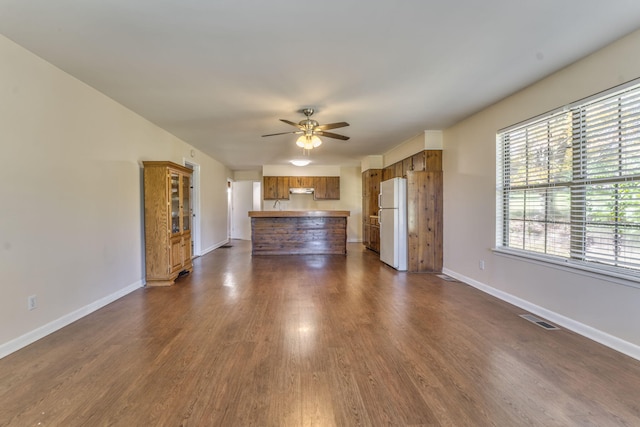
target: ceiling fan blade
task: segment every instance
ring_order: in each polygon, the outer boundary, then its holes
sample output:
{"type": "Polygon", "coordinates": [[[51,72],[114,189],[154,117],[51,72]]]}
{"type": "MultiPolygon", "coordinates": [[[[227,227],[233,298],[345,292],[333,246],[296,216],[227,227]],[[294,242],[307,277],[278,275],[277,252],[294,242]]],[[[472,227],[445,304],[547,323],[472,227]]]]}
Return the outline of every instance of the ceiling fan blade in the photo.
{"type": "Polygon", "coordinates": [[[339,128],[349,126],[349,123],[345,122],[338,122],[336,123],[332,123],[320,125],[314,129],[322,131],[326,130],[339,128]]]}
{"type": "Polygon", "coordinates": [[[350,139],[350,137],[345,136],[334,133],[321,131],[319,131],[314,133],[317,135],[336,139],[342,140],[346,140],[345,141],[350,139]]]}
{"type": "Polygon", "coordinates": [[[284,119],[280,119],[280,121],[281,121],[288,124],[298,128],[303,129],[303,127],[297,123],[284,119]]]}
{"type": "Polygon", "coordinates": [[[304,132],[300,131],[293,131],[291,132],[286,132],[270,134],[262,135],[262,137],[266,137],[279,135],[292,134],[301,134],[304,132]]]}

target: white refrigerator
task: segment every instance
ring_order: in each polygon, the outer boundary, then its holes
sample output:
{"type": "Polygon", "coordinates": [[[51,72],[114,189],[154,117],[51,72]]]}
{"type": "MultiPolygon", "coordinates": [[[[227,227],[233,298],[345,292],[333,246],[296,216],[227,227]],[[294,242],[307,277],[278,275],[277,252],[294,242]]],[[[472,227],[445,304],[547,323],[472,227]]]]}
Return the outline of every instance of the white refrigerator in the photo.
{"type": "Polygon", "coordinates": [[[395,178],[382,182],[380,186],[380,193],[378,198],[379,212],[378,212],[380,227],[380,259],[390,266],[400,271],[406,271],[408,263],[407,218],[407,200],[406,179],[402,178],[395,178]]]}

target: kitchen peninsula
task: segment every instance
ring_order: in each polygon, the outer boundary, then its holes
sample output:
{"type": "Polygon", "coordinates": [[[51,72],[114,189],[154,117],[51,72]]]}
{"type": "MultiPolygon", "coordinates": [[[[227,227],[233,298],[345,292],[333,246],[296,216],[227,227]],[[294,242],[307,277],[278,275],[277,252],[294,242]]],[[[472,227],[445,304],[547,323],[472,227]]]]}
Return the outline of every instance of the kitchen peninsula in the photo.
{"type": "Polygon", "coordinates": [[[252,239],[252,255],[294,255],[317,254],[346,254],[347,217],[351,215],[349,211],[332,210],[308,210],[304,211],[249,211],[248,215],[251,219],[252,239]]]}

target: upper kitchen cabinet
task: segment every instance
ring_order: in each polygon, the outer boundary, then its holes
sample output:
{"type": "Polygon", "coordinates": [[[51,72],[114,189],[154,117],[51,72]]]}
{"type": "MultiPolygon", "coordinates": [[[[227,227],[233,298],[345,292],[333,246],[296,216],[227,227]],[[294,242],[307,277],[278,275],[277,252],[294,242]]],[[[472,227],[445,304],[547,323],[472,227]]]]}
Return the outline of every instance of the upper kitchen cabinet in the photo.
{"type": "Polygon", "coordinates": [[[264,196],[264,200],[289,200],[289,190],[290,188],[289,177],[279,176],[264,176],[263,179],[264,196]]]}
{"type": "Polygon", "coordinates": [[[402,178],[404,174],[403,167],[403,161],[399,161],[394,164],[394,177],[402,178]]]}
{"type": "Polygon", "coordinates": [[[289,179],[289,184],[290,188],[314,188],[314,177],[308,176],[290,176],[289,179]]]}
{"type": "Polygon", "coordinates": [[[314,200],[340,200],[340,177],[336,176],[265,176],[263,178],[264,200],[289,200],[290,189],[295,188],[314,188],[314,200]]]}
{"type": "Polygon", "coordinates": [[[425,171],[431,172],[438,171],[442,171],[442,150],[427,150],[423,152],[425,157],[425,171]]]}
{"type": "Polygon", "coordinates": [[[321,177],[314,177],[314,200],[340,200],[340,177],[326,176],[321,177]]]}
{"type": "Polygon", "coordinates": [[[413,165],[413,157],[406,157],[402,162],[402,177],[406,178],[407,176],[407,172],[410,172],[414,170],[413,165]]]}
{"type": "Polygon", "coordinates": [[[382,170],[382,179],[380,180],[385,181],[391,179],[395,177],[395,165],[389,165],[382,170]]]}
{"type": "Polygon", "coordinates": [[[426,152],[422,151],[410,157],[411,161],[411,171],[416,171],[416,172],[425,170],[425,153],[426,152]]]}

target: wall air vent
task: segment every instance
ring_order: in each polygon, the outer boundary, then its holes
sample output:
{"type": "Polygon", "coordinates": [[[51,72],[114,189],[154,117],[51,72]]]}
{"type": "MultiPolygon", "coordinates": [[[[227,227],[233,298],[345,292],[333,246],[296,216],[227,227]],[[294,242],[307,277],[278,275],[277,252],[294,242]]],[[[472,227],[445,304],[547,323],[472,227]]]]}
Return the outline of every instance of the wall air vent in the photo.
{"type": "Polygon", "coordinates": [[[519,316],[528,321],[534,323],[543,328],[547,330],[559,330],[560,328],[534,316],[530,314],[522,314],[524,315],[519,315],[519,316]]]}

